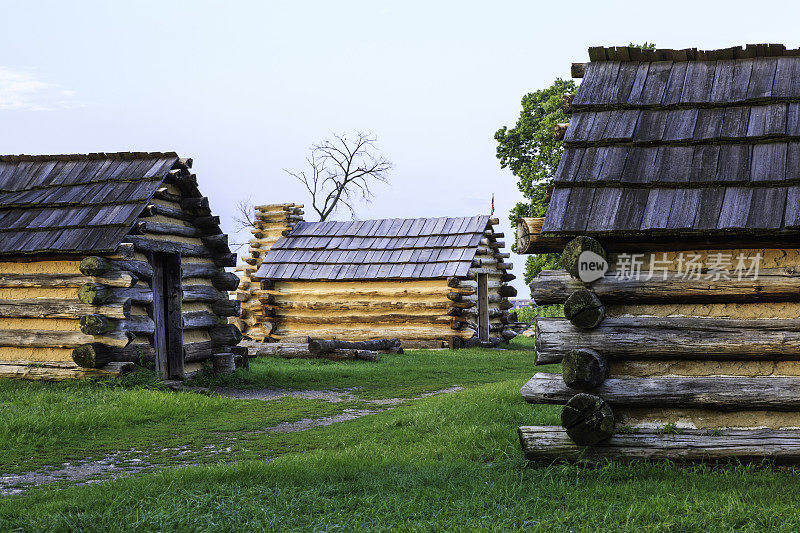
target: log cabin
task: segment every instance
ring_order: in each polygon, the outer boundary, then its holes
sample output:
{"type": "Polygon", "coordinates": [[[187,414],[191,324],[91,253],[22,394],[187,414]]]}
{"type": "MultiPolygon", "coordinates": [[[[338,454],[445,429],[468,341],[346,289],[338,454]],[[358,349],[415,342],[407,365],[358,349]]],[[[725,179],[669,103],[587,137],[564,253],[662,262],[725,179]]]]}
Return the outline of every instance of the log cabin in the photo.
{"type": "Polygon", "coordinates": [[[562,270],[541,272],[531,283],[532,297],[537,304],[564,304],[564,317],[536,319],[535,363],[561,363],[561,374],[537,373],[520,391],[529,403],[562,405],[561,426],[531,426],[518,428],[523,449],[530,460],[666,459],[696,461],[727,459],[796,463],[800,457],[800,82],[800,52],[777,45],[752,45],[722,50],[641,50],[634,48],[590,48],[588,64],[573,64],[573,75],[584,78],[576,94],[563,99],[571,121],[555,133],[563,136],[564,152],[555,176],[548,210],[544,219],[522,219],[517,229],[520,253],[561,253],[562,270]],[[592,274],[590,264],[603,265],[592,274]]]}
{"type": "Polygon", "coordinates": [[[382,338],[400,338],[404,347],[451,348],[478,344],[495,345],[515,335],[508,327],[510,303],[508,297],[516,295],[515,289],[506,283],[514,278],[501,235],[493,229],[499,220],[484,216],[445,218],[391,219],[339,222],[305,222],[294,216],[292,229],[250,263],[260,265],[253,277],[259,283],[237,292],[237,299],[244,301],[258,300],[259,308],[247,308],[258,327],[245,329],[245,335],[256,329],[259,341],[304,342],[310,337],[354,341],[382,338]]]}
{"type": "Polygon", "coordinates": [[[179,158],[176,153],[135,153],[72,155],[0,156],[0,376],[46,379],[52,380],[117,374],[135,363],[153,367],[162,378],[180,379],[192,375],[207,361],[219,369],[230,369],[233,349],[242,335],[226,318],[239,314],[238,302],[229,300],[226,292],[237,287],[239,279],[223,267],[236,265],[227,240],[191,172],[192,160],[179,158]]]}

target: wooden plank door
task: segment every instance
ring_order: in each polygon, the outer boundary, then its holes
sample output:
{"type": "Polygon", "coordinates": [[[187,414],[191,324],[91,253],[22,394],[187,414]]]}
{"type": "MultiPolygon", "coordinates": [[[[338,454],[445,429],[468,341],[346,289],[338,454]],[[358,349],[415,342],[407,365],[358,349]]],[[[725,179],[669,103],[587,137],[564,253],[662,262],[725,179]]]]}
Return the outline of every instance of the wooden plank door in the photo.
{"type": "Polygon", "coordinates": [[[151,286],[153,293],[153,304],[152,317],[155,324],[154,345],[156,353],[155,364],[157,373],[164,379],[183,379],[184,373],[182,322],[182,292],[180,258],[179,254],[152,252],[151,257],[151,263],[153,267],[153,277],[151,286]]]}
{"type": "Polygon", "coordinates": [[[488,274],[478,274],[477,279],[477,292],[478,314],[478,338],[482,341],[489,341],[489,309],[488,286],[488,274]]]}

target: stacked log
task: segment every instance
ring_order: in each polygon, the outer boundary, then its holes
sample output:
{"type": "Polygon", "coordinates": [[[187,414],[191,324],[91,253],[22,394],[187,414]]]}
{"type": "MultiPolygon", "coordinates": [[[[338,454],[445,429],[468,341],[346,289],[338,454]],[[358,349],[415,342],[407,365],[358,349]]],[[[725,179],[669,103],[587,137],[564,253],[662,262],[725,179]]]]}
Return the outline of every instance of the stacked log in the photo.
{"type": "Polygon", "coordinates": [[[268,281],[262,287],[260,282],[254,280],[253,276],[261,265],[262,259],[276,241],[290,232],[298,222],[303,220],[303,204],[286,203],[255,206],[254,218],[255,226],[251,231],[252,237],[249,242],[248,254],[242,258],[244,264],[237,266],[235,270],[240,279],[239,289],[231,294],[241,304],[241,316],[230,320],[242,331],[245,338],[260,342],[266,342],[276,339],[273,333],[275,326],[274,315],[264,305],[262,299],[268,299],[268,294],[261,292],[272,288],[268,281]]]}
{"type": "Polygon", "coordinates": [[[510,271],[513,267],[512,263],[508,262],[509,254],[502,251],[505,245],[503,233],[494,231],[494,226],[499,224],[499,220],[493,217],[489,222],[479,245],[472,265],[468,272],[466,279],[448,278],[448,284],[453,290],[447,297],[453,302],[453,306],[448,314],[456,318],[451,328],[458,330],[466,328],[476,335],[459,343],[457,338],[451,347],[494,346],[514,338],[516,334],[510,327],[510,310],[513,306],[508,298],[518,295],[516,289],[507,283],[516,277],[510,271]],[[488,274],[489,338],[485,340],[478,339],[479,324],[478,299],[478,274],[488,274]]]}
{"type": "Polygon", "coordinates": [[[576,440],[568,428],[520,427],[520,438],[527,457],[538,461],[553,458],[580,460],[607,458],[666,458],[691,461],[723,458],[754,459],[770,458],[780,462],[796,462],[799,431],[785,429],[800,427],[800,319],[800,279],[797,268],[800,261],[799,249],[741,250],[743,257],[760,256],[762,266],[757,276],[720,275],[706,269],[691,277],[679,268],[679,257],[697,257],[704,264],[722,252],[689,250],[646,257],[638,277],[614,270],[612,266],[625,263],[612,254],[608,260],[613,269],[597,280],[586,284],[564,271],[544,271],[531,283],[532,296],[538,304],[561,303],[581,291],[589,292],[603,304],[607,316],[593,329],[582,329],[567,318],[538,318],[536,324],[536,364],[562,363],[562,374],[536,374],[522,389],[523,398],[532,403],[566,404],[580,391],[601,398],[612,412],[617,430],[610,438],[593,443],[576,440]],[[666,268],[648,276],[651,265],[666,268]]]}

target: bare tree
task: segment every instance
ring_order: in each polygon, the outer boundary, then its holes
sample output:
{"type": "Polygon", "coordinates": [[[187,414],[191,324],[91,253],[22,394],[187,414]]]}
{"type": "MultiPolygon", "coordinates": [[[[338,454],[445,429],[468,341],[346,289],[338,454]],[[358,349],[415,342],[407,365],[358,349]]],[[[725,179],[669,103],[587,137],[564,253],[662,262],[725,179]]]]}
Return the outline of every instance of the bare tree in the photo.
{"type": "MultiPolygon", "coordinates": [[[[256,222],[254,204],[250,196],[237,202],[235,212],[233,216],[234,230],[237,233],[243,230],[250,230],[257,227],[256,222]]],[[[250,243],[247,239],[244,243],[232,242],[229,246],[238,250],[250,243]]],[[[248,234],[246,237],[250,237],[248,234]]]]}
{"type": "Polygon", "coordinates": [[[376,139],[374,135],[358,132],[355,136],[333,135],[333,138],[313,146],[307,162],[310,167],[308,171],[286,172],[303,183],[311,195],[312,206],[319,216],[321,221],[325,221],[341,204],[347,208],[353,217],[355,213],[353,203],[358,200],[368,202],[372,199],[371,185],[377,181],[387,183],[392,163],[379,152],[375,145],[376,139]]]}

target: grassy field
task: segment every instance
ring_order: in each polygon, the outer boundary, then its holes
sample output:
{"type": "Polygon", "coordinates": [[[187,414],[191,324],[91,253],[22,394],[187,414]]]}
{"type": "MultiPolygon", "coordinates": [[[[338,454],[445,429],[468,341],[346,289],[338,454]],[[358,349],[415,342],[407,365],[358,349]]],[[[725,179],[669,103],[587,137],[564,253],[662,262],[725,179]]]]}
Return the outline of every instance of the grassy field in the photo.
{"type": "Polygon", "coordinates": [[[263,360],[221,382],[200,379],[200,384],[253,389],[266,388],[340,390],[342,402],[292,397],[266,402],[161,390],[156,383],[142,376],[104,382],[71,384],[0,382],[0,473],[17,473],[106,457],[114,452],[144,459],[151,469],[99,483],[43,485],[0,500],[0,530],[241,531],[465,530],[684,531],[797,531],[800,521],[795,495],[800,489],[800,473],[768,466],[689,467],[667,464],[606,465],[590,470],[567,465],[527,465],[520,453],[515,427],[525,424],[557,424],[558,407],[525,405],[517,391],[533,373],[530,340],[521,339],[508,350],[421,351],[383,358],[380,364],[263,360]],[[282,423],[366,410],[381,411],[349,421],[286,434],[268,430],[282,423]],[[421,398],[420,394],[456,386],[464,390],[421,398]]]}

